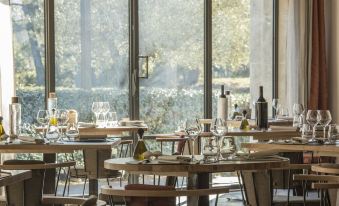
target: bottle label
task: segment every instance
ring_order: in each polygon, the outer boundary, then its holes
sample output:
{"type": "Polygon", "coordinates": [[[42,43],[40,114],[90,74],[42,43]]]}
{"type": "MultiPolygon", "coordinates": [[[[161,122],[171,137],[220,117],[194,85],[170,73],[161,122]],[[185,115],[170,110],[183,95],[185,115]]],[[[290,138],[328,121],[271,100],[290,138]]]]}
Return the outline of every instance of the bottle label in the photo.
{"type": "Polygon", "coordinates": [[[217,116],[219,118],[224,119],[226,120],[228,116],[228,105],[227,98],[220,98],[218,99],[217,116]]]}

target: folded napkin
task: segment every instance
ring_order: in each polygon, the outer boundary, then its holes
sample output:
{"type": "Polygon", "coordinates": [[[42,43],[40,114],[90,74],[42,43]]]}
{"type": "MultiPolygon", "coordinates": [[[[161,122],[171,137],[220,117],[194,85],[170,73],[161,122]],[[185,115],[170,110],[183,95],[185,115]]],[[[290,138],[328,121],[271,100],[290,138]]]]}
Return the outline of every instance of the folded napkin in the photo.
{"type": "Polygon", "coordinates": [[[277,150],[267,150],[265,151],[261,151],[253,153],[249,153],[247,156],[248,159],[253,159],[266,158],[274,156],[278,154],[280,152],[277,150]]]}
{"type": "Polygon", "coordinates": [[[35,142],[35,138],[28,136],[18,136],[18,139],[24,142],[36,143],[35,142]]]}
{"type": "Polygon", "coordinates": [[[174,155],[167,155],[165,156],[159,156],[158,159],[158,163],[178,163],[176,164],[189,163],[191,161],[191,157],[186,156],[174,155]]]}
{"type": "Polygon", "coordinates": [[[88,128],[95,128],[96,126],[94,123],[80,122],[78,124],[79,127],[88,128]]]}
{"type": "Polygon", "coordinates": [[[272,126],[274,125],[270,126],[271,131],[297,131],[298,128],[297,127],[285,126],[272,126]]]}

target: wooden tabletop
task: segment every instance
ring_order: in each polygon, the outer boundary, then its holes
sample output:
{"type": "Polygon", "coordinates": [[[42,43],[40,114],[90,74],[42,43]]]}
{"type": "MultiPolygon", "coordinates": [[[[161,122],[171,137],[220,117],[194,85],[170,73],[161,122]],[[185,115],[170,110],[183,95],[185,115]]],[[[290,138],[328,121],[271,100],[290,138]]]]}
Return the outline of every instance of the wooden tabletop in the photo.
{"type": "Polygon", "coordinates": [[[289,163],[289,159],[283,158],[270,158],[258,160],[234,161],[229,160],[218,163],[208,164],[162,164],[155,163],[139,164],[129,164],[128,162],[134,161],[133,158],[117,158],[115,159],[109,159],[104,162],[104,168],[112,170],[123,170],[131,172],[135,172],[158,173],[166,172],[173,173],[180,173],[184,172],[191,173],[205,173],[226,172],[242,170],[263,170],[275,168],[281,168],[288,167],[289,163]]]}
{"type": "Polygon", "coordinates": [[[23,181],[32,177],[32,172],[29,170],[8,170],[4,173],[0,172],[0,187],[6,186],[17,183],[23,181]]]}
{"type": "MultiPolygon", "coordinates": [[[[231,129],[230,129],[223,135],[226,136],[240,137],[247,136],[251,136],[255,139],[262,141],[264,140],[268,140],[273,139],[271,140],[282,139],[289,139],[292,137],[300,137],[301,133],[300,132],[295,130],[291,127],[291,129],[287,129],[275,130],[277,129],[271,130],[271,129],[263,131],[255,130],[254,129],[248,130],[242,130],[237,128],[231,129]]],[[[214,135],[210,132],[202,132],[201,137],[210,137],[214,135]]],[[[166,134],[167,136],[180,135],[185,135],[185,132],[177,132],[174,134],[166,134]]],[[[157,135],[153,135],[153,136],[158,137],[157,135]]],[[[159,137],[161,137],[160,134],[159,137]]]]}
{"type": "Polygon", "coordinates": [[[77,150],[95,149],[100,150],[110,149],[120,143],[120,139],[116,138],[111,141],[103,142],[69,142],[55,143],[45,144],[23,143],[13,143],[7,144],[3,142],[0,142],[0,153],[71,153],[77,150]]]}
{"type": "MultiPolygon", "coordinates": [[[[82,134],[101,135],[103,135],[118,134],[122,132],[135,132],[140,128],[147,132],[148,128],[147,126],[139,126],[141,127],[133,126],[116,126],[118,127],[107,128],[103,128],[85,127],[79,127],[80,136],[82,134]]],[[[38,127],[37,130],[38,131],[42,132],[43,128],[42,127],[38,127]]]]}
{"type": "Polygon", "coordinates": [[[286,144],[280,143],[282,144],[274,143],[270,144],[266,143],[242,143],[240,147],[247,148],[252,151],[276,150],[283,151],[281,152],[296,151],[312,151],[319,155],[334,156],[339,156],[339,145],[320,145],[300,144],[286,144]]]}

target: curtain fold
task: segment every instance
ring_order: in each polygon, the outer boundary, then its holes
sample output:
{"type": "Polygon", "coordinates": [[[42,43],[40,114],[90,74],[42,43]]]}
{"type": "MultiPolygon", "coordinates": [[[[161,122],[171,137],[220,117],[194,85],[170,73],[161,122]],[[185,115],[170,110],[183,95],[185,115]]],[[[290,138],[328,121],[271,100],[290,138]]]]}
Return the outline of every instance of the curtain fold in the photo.
{"type": "MultiPolygon", "coordinates": [[[[279,96],[279,100],[282,105],[292,111],[293,104],[298,103],[305,105],[306,103],[305,97],[307,93],[307,89],[308,51],[308,40],[309,36],[308,19],[308,0],[288,0],[284,1],[279,1],[279,75],[278,90],[279,96]]],[[[291,111],[289,115],[293,115],[291,111]]]]}
{"type": "Polygon", "coordinates": [[[325,9],[324,0],[313,0],[312,11],[312,39],[311,46],[312,52],[311,56],[310,79],[310,87],[308,105],[308,109],[328,109],[328,69],[326,59],[326,52],[325,19],[324,11],[325,9]]]}

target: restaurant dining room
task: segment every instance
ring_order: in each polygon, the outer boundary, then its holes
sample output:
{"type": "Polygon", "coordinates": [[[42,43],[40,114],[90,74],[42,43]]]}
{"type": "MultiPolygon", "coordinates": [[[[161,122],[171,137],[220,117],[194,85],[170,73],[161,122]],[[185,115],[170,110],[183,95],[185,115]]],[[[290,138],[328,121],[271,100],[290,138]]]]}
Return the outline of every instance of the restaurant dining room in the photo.
{"type": "Polygon", "coordinates": [[[317,206],[339,206],[339,0],[0,0],[0,206],[78,205],[83,206],[317,206]]]}

